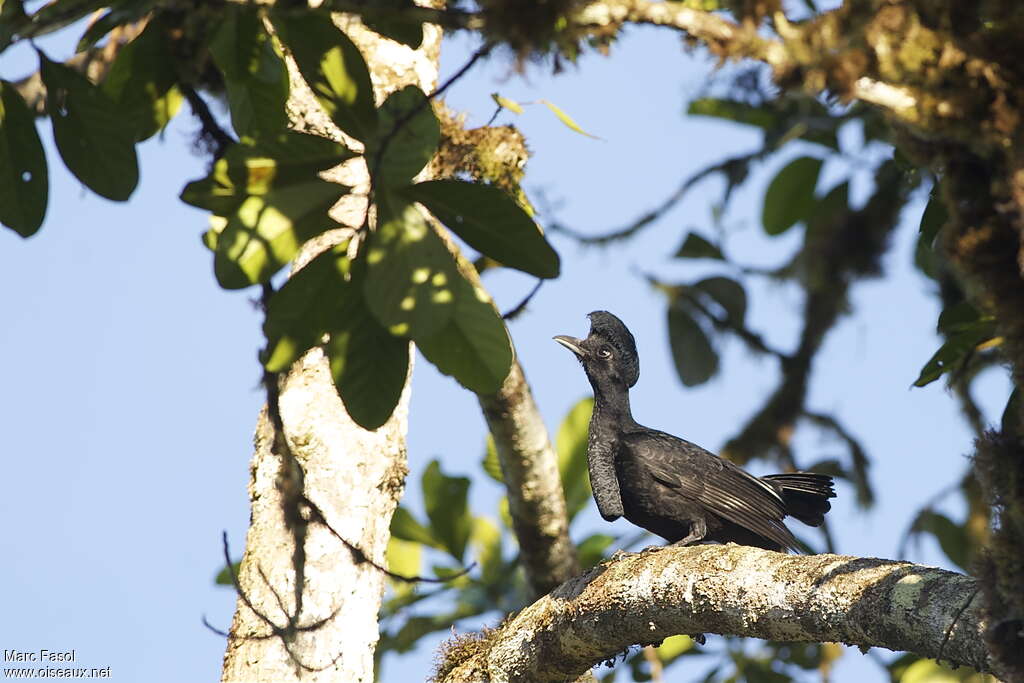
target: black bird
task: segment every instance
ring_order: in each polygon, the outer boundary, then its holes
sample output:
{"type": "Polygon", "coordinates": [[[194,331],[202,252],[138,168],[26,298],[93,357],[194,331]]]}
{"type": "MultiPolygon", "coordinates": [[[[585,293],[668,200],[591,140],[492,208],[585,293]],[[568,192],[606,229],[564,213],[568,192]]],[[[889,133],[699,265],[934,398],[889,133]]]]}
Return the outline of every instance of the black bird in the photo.
{"type": "Polygon", "coordinates": [[[590,313],[591,329],[588,337],[582,340],[560,334],[553,339],[577,355],[594,390],[595,404],[590,424],[587,457],[593,494],[602,517],[609,522],[621,517],[668,540],[671,545],[686,545],[702,541],[731,542],[779,551],[800,549],[799,543],[782,521],[788,515],[814,527],[822,524],[830,505],[827,499],[835,496],[830,475],[799,472],[758,477],[686,440],[638,424],[631,415],[628,391],[639,379],[639,360],[634,337],[617,317],[603,310],[590,313]]]}

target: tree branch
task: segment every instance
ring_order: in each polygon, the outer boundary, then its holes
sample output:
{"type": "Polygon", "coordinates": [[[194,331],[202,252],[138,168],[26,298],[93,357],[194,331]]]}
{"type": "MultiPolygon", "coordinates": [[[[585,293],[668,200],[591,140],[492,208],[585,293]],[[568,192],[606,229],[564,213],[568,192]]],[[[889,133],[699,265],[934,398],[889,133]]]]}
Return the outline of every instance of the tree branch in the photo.
{"type": "Polygon", "coordinates": [[[937,657],[998,674],[985,649],[980,601],[972,599],[978,585],[975,579],[945,570],[889,560],[833,555],[796,556],[729,544],[671,548],[609,561],[567,582],[496,629],[471,642],[466,637],[449,645],[440,662],[437,680],[567,681],[633,645],[653,644],[678,633],[714,633],[786,641],[834,642],[912,652],[928,657],[937,657]]]}
{"type": "Polygon", "coordinates": [[[509,506],[527,580],[534,598],[543,595],[578,572],[580,568],[568,532],[569,523],[564,493],[561,484],[557,457],[538,409],[518,361],[514,361],[509,374],[499,391],[494,394],[477,396],[493,438],[509,496],[509,506]]]}

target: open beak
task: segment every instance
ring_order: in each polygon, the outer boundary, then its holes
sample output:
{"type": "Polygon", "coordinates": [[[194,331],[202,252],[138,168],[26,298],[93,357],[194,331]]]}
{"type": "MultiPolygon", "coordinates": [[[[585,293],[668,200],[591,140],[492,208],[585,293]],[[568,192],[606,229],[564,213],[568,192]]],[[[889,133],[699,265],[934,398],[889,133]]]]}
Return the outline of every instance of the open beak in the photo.
{"type": "Polygon", "coordinates": [[[585,350],[581,347],[582,340],[570,336],[562,335],[553,336],[554,341],[558,343],[574,353],[581,360],[586,354],[585,350]]]}

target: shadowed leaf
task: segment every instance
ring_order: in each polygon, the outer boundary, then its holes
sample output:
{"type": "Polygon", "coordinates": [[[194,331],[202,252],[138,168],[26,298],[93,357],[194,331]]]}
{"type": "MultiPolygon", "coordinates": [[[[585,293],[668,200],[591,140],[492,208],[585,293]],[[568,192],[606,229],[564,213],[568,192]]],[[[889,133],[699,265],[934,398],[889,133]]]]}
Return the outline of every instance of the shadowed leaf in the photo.
{"type": "Polygon", "coordinates": [[[816,204],[814,193],[823,161],[812,157],[799,157],[781,169],[769,185],[765,194],[762,215],[762,223],[766,233],[773,236],[781,234],[798,222],[809,218],[812,210],[816,204]]]}
{"type": "Polygon", "coordinates": [[[675,303],[668,308],[668,323],[669,339],[676,370],[683,384],[687,386],[694,386],[704,383],[717,372],[719,359],[704,331],[688,312],[675,303]]]}
{"type": "Polygon", "coordinates": [[[84,184],[100,196],[117,201],[126,201],[130,196],[138,183],[138,167],[135,146],[135,130],[113,101],[99,88],[74,69],[51,61],[39,52],[42,79],[47,89],[47,110],[50,116],[57,148],[69,170],[84,184]]]}
{"type": "Polygon", "coordinates": [[[0,81],[0,222],[25,238],[33,234],[40,228],[46,212],[48,197],[48,171],[44,151],[35,125],[34,118],[24,101],[12,84],[6,81],[0,81]]]}
{"type": "Polygon", "coordinates": [[[529,215],[512,199],[501,190],[490,185],[452,180],[434,180],[409,186],[400,192],[406,196],[424,205],[429,211],[473,248],[504,265],[544,278],[558,277],[559,271],[559,257],[529,215]]]}

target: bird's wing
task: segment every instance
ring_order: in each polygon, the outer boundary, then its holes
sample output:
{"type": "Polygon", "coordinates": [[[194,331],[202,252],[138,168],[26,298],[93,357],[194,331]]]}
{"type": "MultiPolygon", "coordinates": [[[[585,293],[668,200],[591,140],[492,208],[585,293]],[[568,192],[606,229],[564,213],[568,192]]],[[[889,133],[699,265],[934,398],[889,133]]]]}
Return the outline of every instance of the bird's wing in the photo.
{"type": "Polygon", "coordinates": [[[691,443],[665,433],[652,430],[626,435],[624,445],[633,457],[642,462],[658,482],[697,502],[711,512],[785,547],[796,548],[796,540],[782,521],[785,515],[785,507],[781,495],[770,485],[729,462],[691,443]]]}

